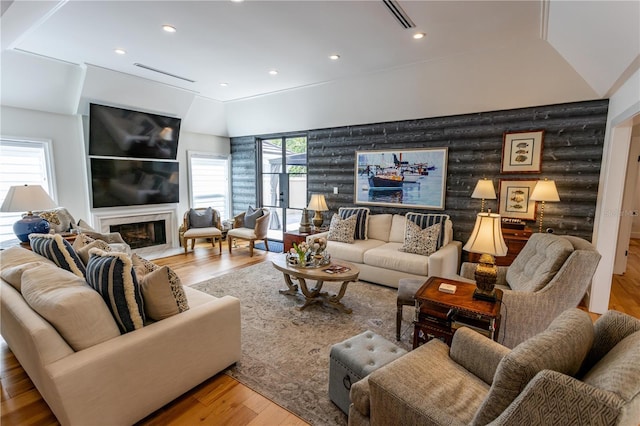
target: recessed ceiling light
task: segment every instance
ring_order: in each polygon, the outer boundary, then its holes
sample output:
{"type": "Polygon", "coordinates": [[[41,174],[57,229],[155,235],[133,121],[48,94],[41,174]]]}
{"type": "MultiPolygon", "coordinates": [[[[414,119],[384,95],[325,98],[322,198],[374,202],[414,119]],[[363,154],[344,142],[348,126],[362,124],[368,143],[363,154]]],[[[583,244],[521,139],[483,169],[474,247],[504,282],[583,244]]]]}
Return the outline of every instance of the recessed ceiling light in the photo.
{"type": "Polygon", "coordinates": [[[269,71],[269,74],[272,75],[277,75],[278,73],[278,71],[274,69],[273,69],[269,71]]]}
{"type": "Polygon", "coordinates": [[[127,52],[123,49],[118,48],[114,49],[114,51],[116,54],[122,55],[125,55],[126,53],[127,52]]]}
{"type": "Polygon", "coordinates": [[[420,33],[415,33],[413,36],[414,39],[421,39],[425,37],[426,35],[425,33],[419,32],[420,33]]]}
{"type": "Polygon", "coordinates": [[[231,0],[232,2],[239,3],[243,2],[245,0],[231,0]]]}
{"type": "Polygon", "coordinates": [[[229,84],[225,82],[221,82],[220,85],[222,87],[228,87],[229,84]]]}
{"type": "Polygon", "coordinates": [[[176,28],[170,25],[163,25],[162,28],[165,32],[174,33],[177,31],[176,28]]]}
{"type": "Polygon", "coordinates": [[[333,54],[328,57],[332,60],[338,60],[340,57],[341,56],[337,54],[333,54]]]}

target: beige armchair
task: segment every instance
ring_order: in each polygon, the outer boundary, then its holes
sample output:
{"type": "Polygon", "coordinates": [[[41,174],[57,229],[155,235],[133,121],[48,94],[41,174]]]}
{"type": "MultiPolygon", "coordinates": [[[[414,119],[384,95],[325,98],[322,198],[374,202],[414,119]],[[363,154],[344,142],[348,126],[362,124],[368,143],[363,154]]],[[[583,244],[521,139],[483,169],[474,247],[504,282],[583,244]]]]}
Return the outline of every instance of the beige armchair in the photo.
{"type": "MultiPolygon", "coordinates": [[[[510,267],[498,267],[498,288],[503,289],[503,296],[501,310],[502,319],[498,341],[511,348],[542,331],[561,313],[567,309],[578,306],[590,285],[601,256],[587,240],[572,236],[562,236],[535,232],[510,267]]],[[[475,263],[464,263],[461,268],[461,276],[470,280],[474,278],[475,263]]]]}
{"type": "Polygon", "coordinates": [[[183,223],[179,230],[180,241],[184,249],[186,255],[188,251],[188,243],[191,239],[191,250],[195,249],[195,240],[199,238],[205,238],[210,239],[214,248],[217,241],[219,248],[219,254],[222,254],[222,236],[220,215],[218,211],[210,207],[205,208],[197,208],[186,211],[183,217],[183,223]]]}
{"type": "Polygon", "coordinates": [[[450,350],[444,343],[435,339],[375,371],[351,387],[350,398],[349,425],[527,425],[636,425],[640,414],[640,320],[615,311],[603,315],[594,325],[586,312],[574,308],[564,312],[551,323],[547,329],[511,350],[467,328],[461,328],[455,333],[450,350]]]}
{"type": "Polygon", "coordinates": [[[250,256],[253,256],[254,246],[256,240],[263,240],[268,251],[268,243],[267,236],[270,214],[269,210],[262,208],[262,215],[256,218],[254,226],[247,227],[245,220],[246,211],[235,216],[233,229],[229,230],[227,234],[229,253],[231,253],[234,239],[249,240],[249,252],[250,256]]]}

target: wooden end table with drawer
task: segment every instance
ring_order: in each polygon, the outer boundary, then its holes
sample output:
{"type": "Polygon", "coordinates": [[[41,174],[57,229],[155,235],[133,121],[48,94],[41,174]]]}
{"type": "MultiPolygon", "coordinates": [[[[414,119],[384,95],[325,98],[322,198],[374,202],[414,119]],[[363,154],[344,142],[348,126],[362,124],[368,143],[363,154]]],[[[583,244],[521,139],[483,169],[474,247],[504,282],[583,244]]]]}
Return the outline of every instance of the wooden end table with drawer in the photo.
{"type": "Polygon", "coordinates": [[[496,289],[497,302],[492,302],[474,299],[473,294],[477,285],[455,280],[437,277],[430,277],[415,294],[416,316],[414,323],[413,349],[436,337],[450,345],[455,331],[462,326],[467,326],[485,335],[493,340],[497,339],[501,319],[500,312],[502,297],[502,290],[496,289]],[[454,294],[445,293],[439,290],[440,283],[456,285],[456,290],[454,294]]]}

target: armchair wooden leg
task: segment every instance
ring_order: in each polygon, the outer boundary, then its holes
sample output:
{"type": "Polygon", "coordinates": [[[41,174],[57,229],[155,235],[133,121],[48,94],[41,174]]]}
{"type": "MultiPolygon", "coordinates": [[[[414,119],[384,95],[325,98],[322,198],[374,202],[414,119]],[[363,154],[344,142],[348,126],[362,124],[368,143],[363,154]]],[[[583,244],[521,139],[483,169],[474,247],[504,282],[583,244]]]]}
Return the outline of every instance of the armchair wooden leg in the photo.
{"type": "Polygon", "coordinates": [[[265,249],[268,253],[269,249],[268,244],[268,240],[266,239],[264,239],[265,249]]]}
{"type": "Polygon", "coordinates": [[[194,239],[191,239],[191,248],[193,252],[195,249],[195,244],[196,238],[192,238],[194,239]]]}
{"type": "Polygon", "coordinates": [[[232,253],[232,245],[233,237],[229,236],[227,236],[228,245],[228,249],[229,253],[232,253]]]}
{"type": "Polygon", "coordinates": [[[250,240],[249,248],[250,256],[251,257],[253,256],[254,244],[254,240],[250,240]]]}
{"type": "Polygon", "coordinates": [[[222,253],[222,237],[220,237],[222,236],[218,237],[219,251],[220,256],[222,253]]]}
{"type": "Polygon", "coordinates": [[[187,254],[188,250],[188,239],[184,238],[183,239],[182,244],[184,248],[184,253],[187,254]]]}

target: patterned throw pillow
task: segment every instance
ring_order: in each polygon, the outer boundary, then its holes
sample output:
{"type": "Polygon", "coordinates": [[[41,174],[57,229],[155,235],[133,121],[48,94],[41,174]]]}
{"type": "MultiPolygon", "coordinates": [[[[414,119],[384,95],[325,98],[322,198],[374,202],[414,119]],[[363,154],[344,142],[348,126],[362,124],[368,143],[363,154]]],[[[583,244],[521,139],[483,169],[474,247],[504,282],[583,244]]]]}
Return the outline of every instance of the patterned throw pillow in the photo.
{"type": "Polygon", "coordinates": [[[148,317],[157,321],[187,310],[190,308],[179,277],[172,269],[166,266],[161,267],[150,261],[141,257],[134,253],[132,256],[133,267],[141,288],[145,306],[145,311],[148,317]]]}
{"type": "Polygon", "coordinates": [[[428,256],[435,252],[437,249],[437,243],[440,233],[440,224],[435,224],[430,226],[423,230],[420,226],[409,220],[407,220],[406,225],[404,242],[401,251],[428,256]]]}
{"type": "Polygon", "coordinates": [[[348,243],[354,243],[354,233],[357,221],[357,215],[353,215],[346,219],[342,219],[338,214],[334,214],[330,222],[329,233],[327,237],[327,240],[348,243]]]}
{"type": "Polygon", "coordinates": [[[93,248],[97,248],[106,251],[113,251],[107,242],[101,240],[97,240],[83,233],[78,235],[73,243],[73,247],[77,254],[80,258],[86,267],[90,256],[89,251],[93,248]]]}
{"type": "Polygon", "coordinates": [[[367,228],[368,224],[368,220],[370,209],[362,207],[343,208],[339,208],[338,213],[342,219],[347,219],[353,215],[357,216],[355,229],[354,232],[354,239],[359,240],[367,240],[368,238],[367,228]]]}
{"type": "Polygon", "coordinates": [[[30,234],[29,237],[32,251],[54,262],[57,266],[69,271],[78,276],[84,278],[85,276],[85,268],[84,264],[80,258],[76,253],[70,243],[63,239],[61,235],[57,234],[30,234]]]}
{"type": "Polygon", "coordinates": [[[139,285],[133,270],[132,261],[125,253],[107,252],[94,248],[90,252],[90,257],[87,265],[86,278],[88,284],[100,293],[116,322],[122,334],[144,327],[145,318],[143,301],[139,285]]]}
{"type": "Polygon", "coordinates": [[[406,220],[417,224],[422,230],[433,225],[438,224],[440,230],[436,250],[441,248],[444,244],[445,234],[445,223],[449,216],[444,214],[428,214],[420,213],[410,212],[406,214],[406,220]]]}

